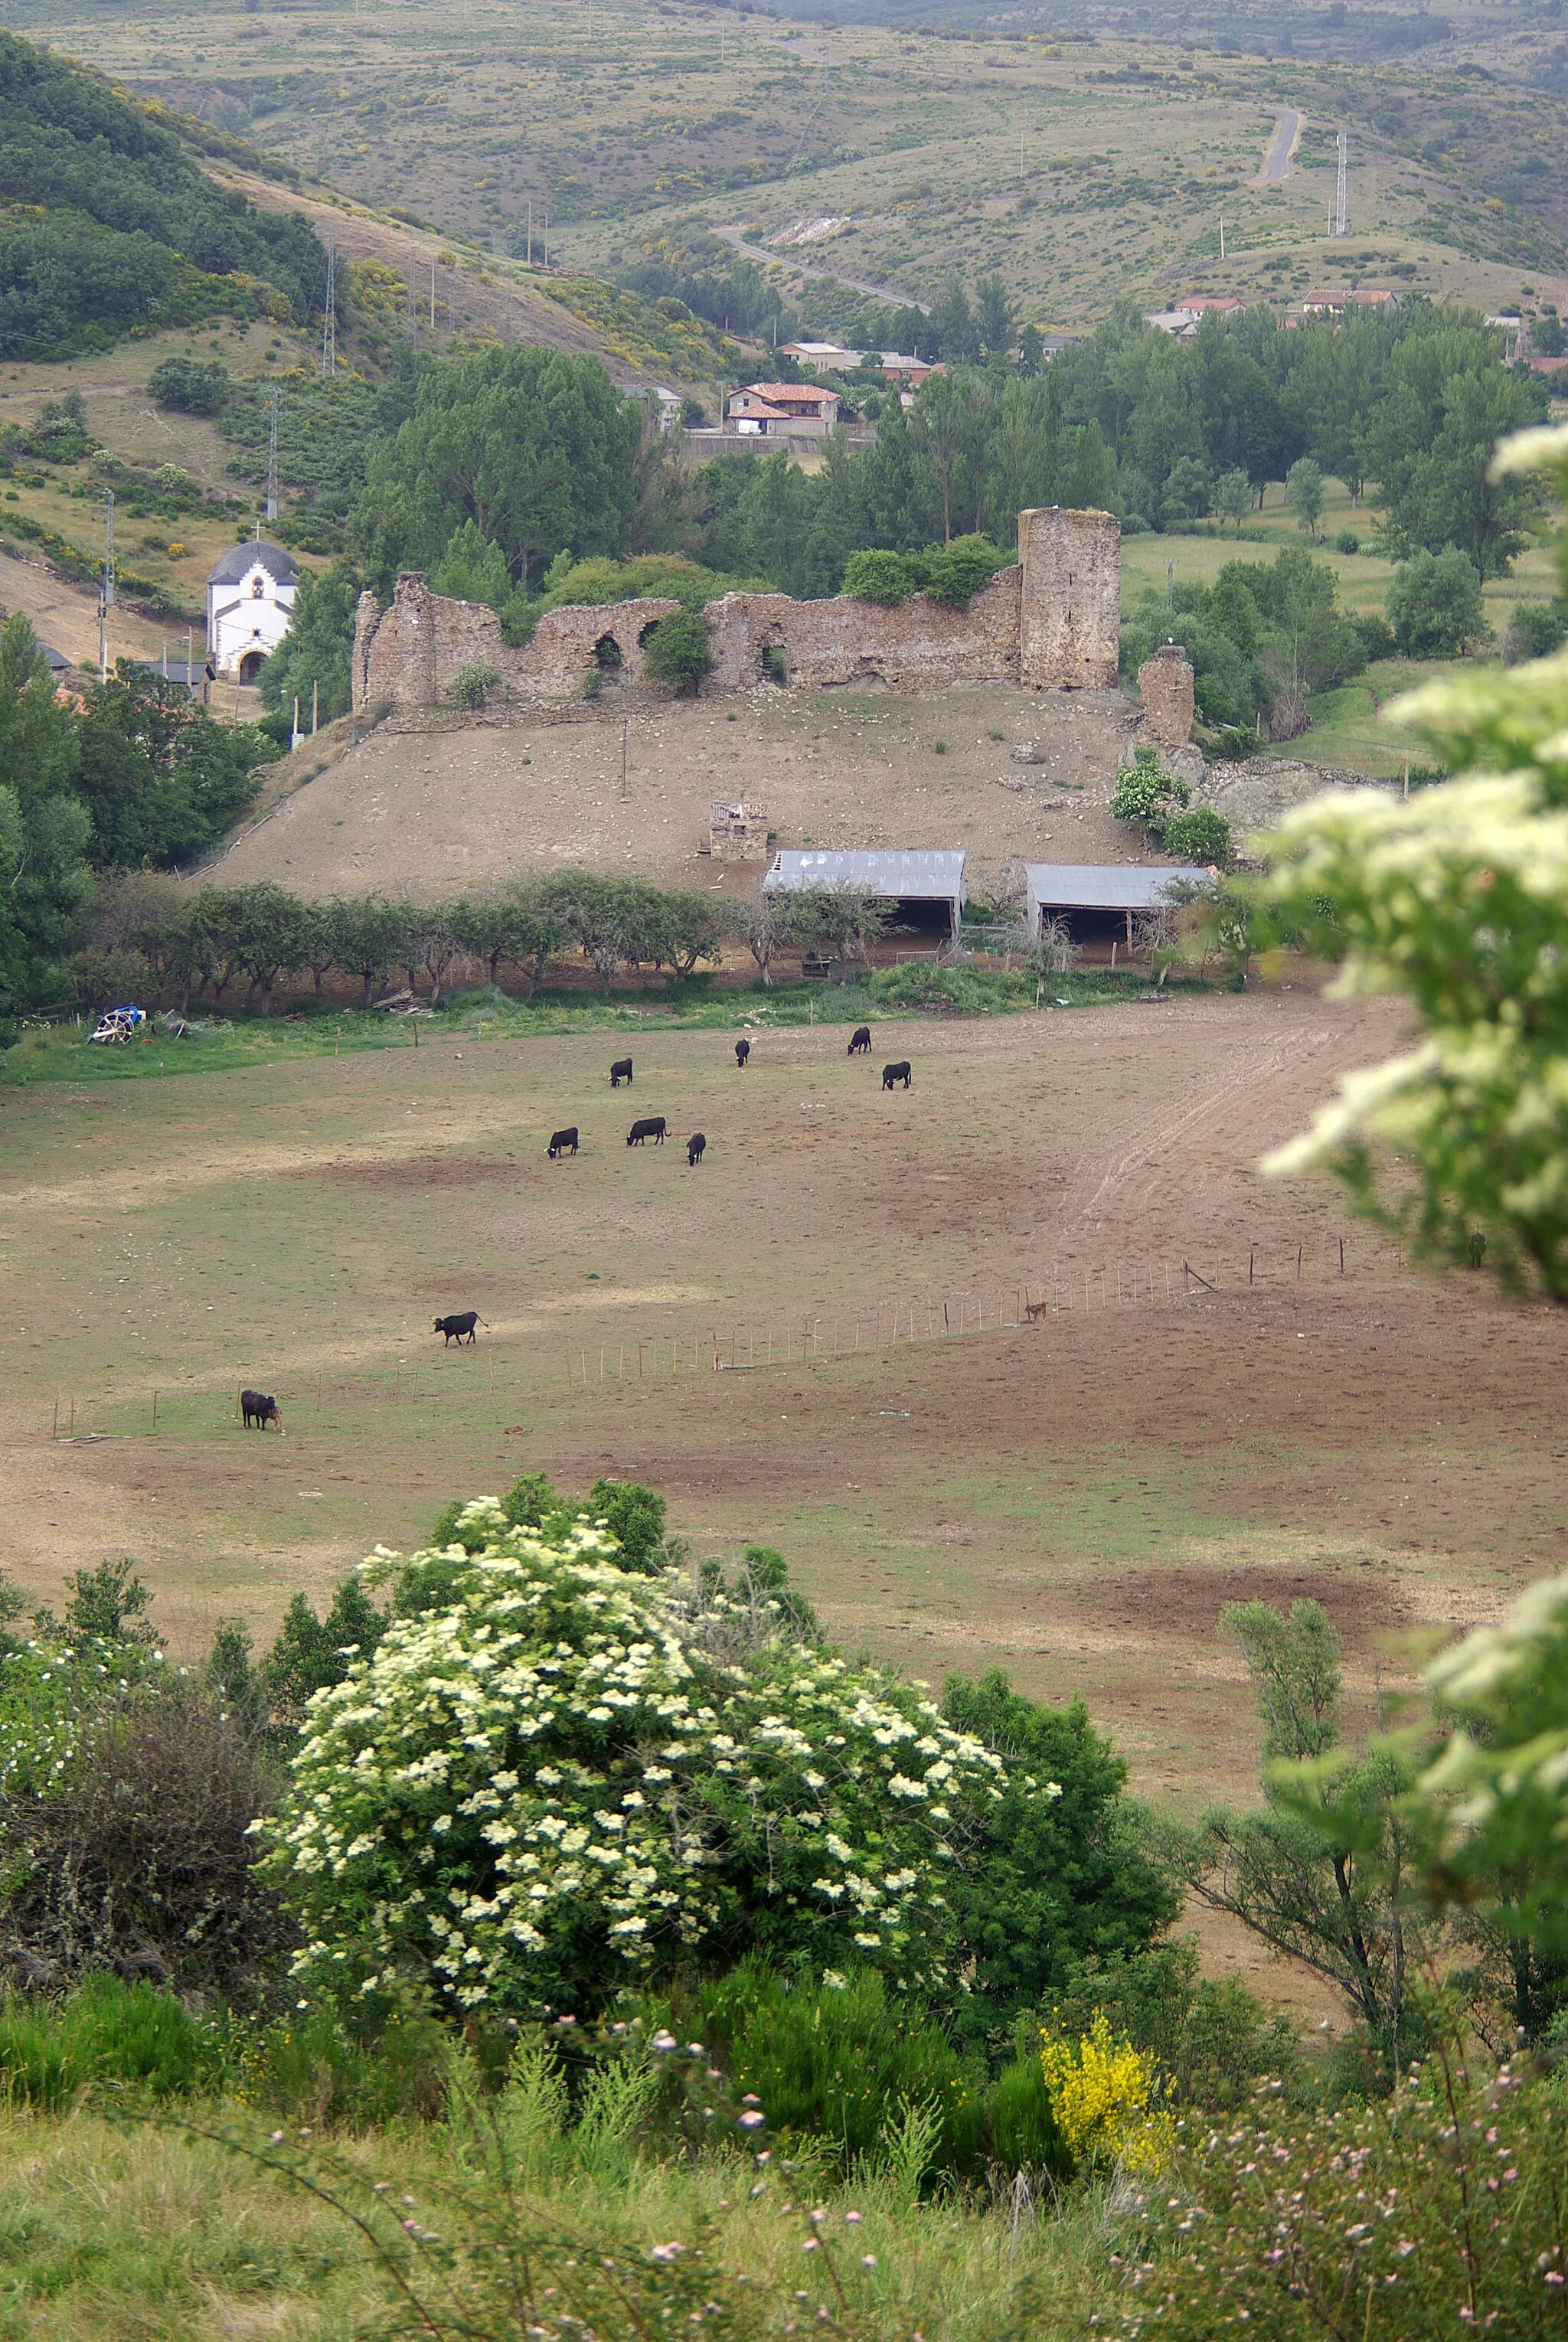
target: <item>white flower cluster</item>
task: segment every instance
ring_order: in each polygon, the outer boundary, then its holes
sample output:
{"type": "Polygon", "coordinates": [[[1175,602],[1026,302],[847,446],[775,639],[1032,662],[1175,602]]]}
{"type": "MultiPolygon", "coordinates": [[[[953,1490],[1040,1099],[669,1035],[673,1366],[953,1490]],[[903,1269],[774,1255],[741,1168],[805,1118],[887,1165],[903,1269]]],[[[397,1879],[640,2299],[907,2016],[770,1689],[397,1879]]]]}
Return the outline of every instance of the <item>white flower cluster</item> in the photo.
{"type": "MultiPolygon", "coordinates": [[[[270,1864],[308,1933],[296,1969],[323,1987],[370,1994],[430,1993],[450,2007],[568,2005],[701,1955],[754,1948],[838,1965],[867,1961],[908,1982],[935,1978],[952,1929],[942,1884],[957,1848],[1003,1788],[1003,1760],[944,1723],[935,1706],[904,1685],[824,1650],[775,1640],[741,1664],[724,1664],[701,1647],[679,1589],[616,1568],[612,1541],[585,1525],[550,1546],[483,1499],[463,1516],[488,1540],[467,1562],[449,1606],[394,1623],[375,1655],[313,1702],[288,1799],[266,1827],[270,1864]]],[[[398,1557],[380,1553],[369,1566],[394,1569],[398,1557]]]]}
{"type": "Polygon", "coordinates": [[[51,1794],[61,1786],[81,1749],[85,1733],[102,1712],[141,1695],[156,1684],[165,1670],[163,1651],[138,1642],[126,1644],[93,1636],[69,1645],[35,1640],[7,1653],[0,1664],[0,1795],[51,1794]]]}

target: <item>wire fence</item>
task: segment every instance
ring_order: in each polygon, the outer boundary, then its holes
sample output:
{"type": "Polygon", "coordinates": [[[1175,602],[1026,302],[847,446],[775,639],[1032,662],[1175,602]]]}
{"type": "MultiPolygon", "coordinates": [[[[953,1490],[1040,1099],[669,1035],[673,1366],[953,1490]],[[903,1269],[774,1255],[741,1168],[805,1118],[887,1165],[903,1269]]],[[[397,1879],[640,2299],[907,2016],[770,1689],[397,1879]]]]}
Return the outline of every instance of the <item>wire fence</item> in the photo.
{"type": "Polygon", "coordinates": [[[1175,1259],[1056,1263],[1029,1282],[840,1311],[809,1308],[767,1318],[565,1346],[565,1378],[572,1386],[704,1372],[741,1372],[883,1354],[911,1345],[1036,1329],[1065,1316],[1183,1309],[1208,1299],[1310,1288],[1324,1290],[1403,1268],[1403,1256],[1388,1246],[1318,1238],[1292,1246],[1250,1246],[1244,1255],[1203,1253],[1175,1259]]]}
{"type": "MultiPolygon", "coordinates": [[[[837,1309],[809,1306],[748,1319],[685,1316],[680,1325],[636,1325],[605,1338],[538,1329],[482,1339],[461,1377],[436,1364],[448,1351],[348,1376],[299,1370],[267,1379],[285,1421],[339,1408],[468,1406],[480,1394],[518,1404],[544,1388],[647,1382],[696,1374],[744,1373],[858,1358],[869,1361],[916,1345],[1038,1332],[1070,1320],[1167,1311],[1297,1293],[1349,1293],[1403,1270],[1402,1254],[1363,1235],[1350,1240],[1317,1236],[1294,1246],[1269,1245],[1176,1256],[1055,1261],[1026,1280],[837,1309]]],[[[49,1436],[80,1441],[191,1431],[240,1419],[240,1392],[196,1391],[188,1386],[56,1396],[49,1436]]]]}

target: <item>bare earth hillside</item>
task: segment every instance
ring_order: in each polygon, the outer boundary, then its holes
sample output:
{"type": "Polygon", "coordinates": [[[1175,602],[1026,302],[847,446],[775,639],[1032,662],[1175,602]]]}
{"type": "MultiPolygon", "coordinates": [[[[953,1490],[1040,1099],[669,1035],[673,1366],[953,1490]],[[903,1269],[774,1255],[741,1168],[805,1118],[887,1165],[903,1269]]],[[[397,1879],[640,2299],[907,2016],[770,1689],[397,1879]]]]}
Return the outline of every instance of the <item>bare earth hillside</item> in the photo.
{"type": "MultiPolygon", "coordinates": [[[[267,877],[307,896],[377,891],[425,898],[565,865],[628,868],[658,880],[754,886],[759,866],[718,866],[704,856],[711,800],[735,794],[767,804],[777,846],[967,848],[971,893],[984,895],[1009,860],[1157,861],[1140,831],[1111,820],[1105,806],[1137,729],[1137,702],[1121,693],[1045,694],[994,683],[929,696],[793,695],[764,688],[741,697],[674,704],[611,693],[598,702],[544,711],[505,710],[478,722],[429,716],[390,721],[285,797],[202,871],[201,880],[235,886],[267,877]],[[1041,762],[1023,765],[1011,750],[1031,743],[1041,762]]],[[[1257,805],[1272,815],[1332,777],[1309,766],[1218,767],[1207,790],[1244,831],[1257,805]]],[[[304,749],[301,763],[319,763],[324,752],[304,749]]]]}

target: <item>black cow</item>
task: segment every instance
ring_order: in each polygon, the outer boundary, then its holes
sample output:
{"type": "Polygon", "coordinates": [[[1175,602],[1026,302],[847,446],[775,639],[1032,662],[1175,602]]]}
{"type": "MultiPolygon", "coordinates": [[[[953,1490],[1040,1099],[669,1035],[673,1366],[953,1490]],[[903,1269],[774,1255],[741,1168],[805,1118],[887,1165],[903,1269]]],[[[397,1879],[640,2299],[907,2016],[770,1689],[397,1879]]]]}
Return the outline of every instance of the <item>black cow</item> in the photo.
{"type": "Polygon", "coordinates": [[[610,1070],[611,1085],[613,1088],[618,1087],[622,1078],[630,1086],[633,1081],[633,1061],[630,1056],[613,1062],[610,1070]]]}
{"type": "Polygon", "coordinates": [[[693,1135],[688,1140],[688,1167],[694,1167],[701,1160],[706,1146],[705,1134],[699,1132],[693,1135]]]}
{"type": "Polygon", "coordinates": [[[847,1054],[870,1053],[872,1048],[872,1036],[869,1026],[863,1026],[856,1028],[848,1046],[847,1054]]]}
{"type": "Polygon", "coordinates": [[[476,1345],[475,1326],[479,1323],[485,1323],[475,1310],[435,1317],[433,1330],[443,1333],[444,1337],[444,1347],[455,1338],[461,1347],[465,1339],[470,1347],[476,1345]]]}
{"type": "Polygon", "coordinates": [[[644,1144],[647,1138],[652,1137],[656,1145],[664,1144],[667,1127],[666,1119],[661,1116],[636,1119],[633,1124],[626,1141],[628,1146],[644,1144]]]}
{"type": "Polygon", "coordinates": [[[906,1090],[912,1086],[912,1069],[909,1060],[884,1066],[882,1078],[882,1087],[884,1091],[891,1090],[900,1082],[906,1090]]]}
{"type": "Polygon", "coordinates": [[[554,1132],[547,1151],[547,1159],[557,1160],[563,1152],[569,1151],[574,1156],[578,1151],[578,1130],[576,1126],[554,1132]]]}
{"type": "Polygon", "coordinates": [[[264,1432],[269,1421],[275,1424],[281,1434],[282,1429],[281,1419],[275,1397],[247,1389],[241,1392],[241,1404],[244,1427],[249,1428],[253,1424],[264,1432]]]}
{"type": "Polygon", "coordinates": [[[734,1046],[737,1066],[744,1070],[747,1063],[751,1050],[751,1045],[749,1039],[744,1036],[736,1040],[734,1046]]]}

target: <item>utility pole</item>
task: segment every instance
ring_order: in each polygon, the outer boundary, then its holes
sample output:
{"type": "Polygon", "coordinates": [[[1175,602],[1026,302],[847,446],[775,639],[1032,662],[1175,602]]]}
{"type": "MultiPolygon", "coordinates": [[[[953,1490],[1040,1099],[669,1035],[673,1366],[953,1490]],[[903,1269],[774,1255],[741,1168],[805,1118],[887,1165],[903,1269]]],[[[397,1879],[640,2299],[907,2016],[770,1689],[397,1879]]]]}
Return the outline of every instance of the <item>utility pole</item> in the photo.
{"type": "Polygon", "coordinates": [[[435,288],[436,277],[436,264],[433,261],[430,267],[429,325],[433,333],[435,326],[436,303],[435,288]]]}
{"type": "Polygon", "coordinates": [[[267,475],[265,511],[268,521],[276,520],[279,509],[278,474],[278,428],[280,392],[276,384],[269,385],[266,398],[268,426],[267,475]]]}
{"type": "Polygon", "coordinates": [[[325,376],[334,375],[335,368],[335,240],[329,236],[325,240],[325,282],[322,360],[322,372],[325,376]]]}
{"type": "Polygon", "coordinates": [[[526,265],[532,267],[532,200],[530,195],[527,201],[526,255],[526,265]]]}
{"type": "Polygon", "coordinates": [[[1223,262],[1225,256],[1224,226],[1223,210],[1219,221],[1220,256],[1223,262]]]}
{"type": "Polygon", "coordinates": [[[107,651],[108,611],[115,606],[115,591],[114,530],[114,493],[105,490],[105,535],[101,592],[99,601],[99,661],[101,683],[107,683],[107,651]]]}
{"type": "Polygon", "coordinates": [[[1337,135],[1337,173],[1336,206],[1333,233],[1338,237],[1345,237],[1349,234],[1347,193],[1348,173],[1348,141],[1346,134],[1343,131],[1337,135]]]}

